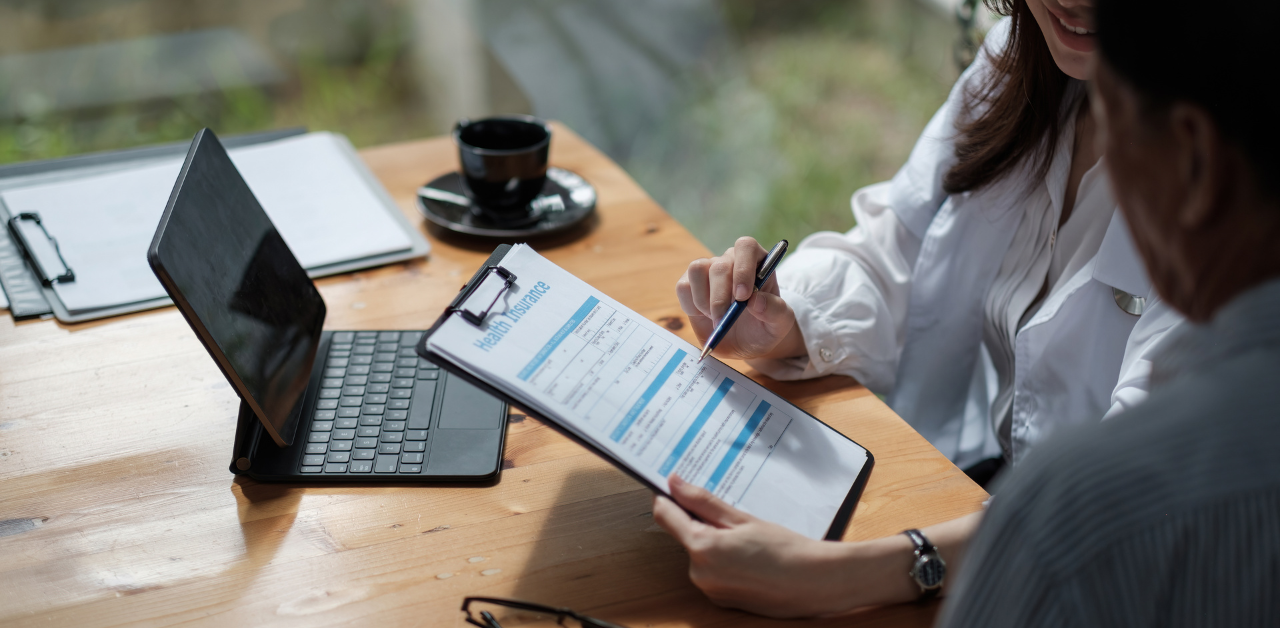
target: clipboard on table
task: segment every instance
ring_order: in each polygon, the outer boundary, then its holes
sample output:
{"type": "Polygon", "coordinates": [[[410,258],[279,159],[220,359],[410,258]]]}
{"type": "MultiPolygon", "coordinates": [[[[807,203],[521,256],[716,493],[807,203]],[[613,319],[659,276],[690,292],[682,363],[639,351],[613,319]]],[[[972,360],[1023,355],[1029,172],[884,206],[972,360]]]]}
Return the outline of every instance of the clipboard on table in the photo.
{"type": "MultiPolygon", "coordinates": [[[[69,324],[170,305],[172,301],[160,290],[139,294],[123,294],[119,300],[100,299],[90,307],[73,307],[58,293],[85,289],[74,285],[77,280],[93,285],[95,273],[81,270],[103,272],[96,264],[69,263],[67,238],[41,216],[39,208],[12,209],[0,196],[0,219],[6,226],[0,229],[0,285],[9,296],[11,313],[16,320],[51,316],[69,324]]],[[[368,202],[359,206],[379,207],[368,214],[406,243],[378,251],[307,264],[309,277],[315,278],[426,256],[430,245],[398,208],[343,136],[330,136],[336,153],[329,163],[343,172],[368,202]]],[[[128,172],[180,161],[191,142],[177,142],[171,144],[37,162],[0,166],[0,195],[15,193],[34,186],[69,185],[95,177],[117,175],[127,176],[128,172]]],[[[231,137],[224,142],[229,149],[266,147],[270,142],[310,140],[304,129],[297,128],[231,137]]],[[[145,250],[141,251],[135,272],[146,273],[145,250]]],[[[85,250],[72,245],[84,258],[85,250]]],[[[142,280],[153,282],[153,277],[143,275],[142,280]]],[[[165,194],[173,182],[167,181],[165,194]]]]}
{"type": "MultiPolygon", "coordinates": [[[[458,318],[478,327],[499,305],[501,294],[481,293],[481,286],[487,281],[501,282],[504,293],[520,279],[502,263],[512,249],[512,245],[503,244],[497,247],[476,272],[417,344],[417,354],[507,403],[522,410],[568,438],[600,456],[655,493],[667,495],[667,490],[639,471],[613,451],[598,444],[573,427],[573,423],[550,412],[540,411],[514,394],[509,384],[477,375],[454,359],[431,348],[431,338],[452,318],[458,318]]],[[[822,536],[825,540],[840,540],[851,518],[874,465],[874,457],[870,452],[803,410],[783,400],[786,412],[812,420],[865,452],[865,460],[822,536]]],[[[732,369],[716,361],[717,368],[732,369]]],[[[750,380],[734,370],[739,378],[750,380]]]]}

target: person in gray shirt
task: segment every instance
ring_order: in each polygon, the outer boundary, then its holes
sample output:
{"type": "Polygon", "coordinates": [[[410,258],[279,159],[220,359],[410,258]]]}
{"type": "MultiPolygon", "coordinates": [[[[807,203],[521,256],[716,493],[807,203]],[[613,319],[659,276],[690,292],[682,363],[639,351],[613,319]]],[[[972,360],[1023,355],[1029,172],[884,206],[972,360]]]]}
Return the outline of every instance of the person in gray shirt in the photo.
{"type": "Polygon", "coordinates": [[[1113,419],[1046,442],[1002,483],[969,549],[938,624],[947,627],[1048,626],[1280,626],[1280,157],[1280,132],[1274,100],[1257,93],[1280,64],[1280,45],[1271,31],[1280,20],[1280,3],[1247,0],[1224,10],[1188,0],[1099,0],[1095,15],[1099,54],[1092,100],[1116,196],[1159,295],[1196,325],[1171,341],[1153,363],[1151,396],[1144,404],[1113,419]]]}

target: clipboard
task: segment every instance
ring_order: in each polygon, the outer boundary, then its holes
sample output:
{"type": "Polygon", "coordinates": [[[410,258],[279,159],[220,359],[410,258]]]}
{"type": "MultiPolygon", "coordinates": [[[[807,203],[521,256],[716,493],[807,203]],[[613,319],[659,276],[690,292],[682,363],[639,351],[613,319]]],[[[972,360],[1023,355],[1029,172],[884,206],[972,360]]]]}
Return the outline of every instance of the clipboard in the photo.
{"type": "MultiPolygon", "coordinates": [[[[28,212],[20,220],[0,198],[0,219],[8,227],[0,230],[0,284],[11,300],[10,311],[15,320],[53,316],[64,323],[74,323],[172,305],[167,295],[83,310],[72,310],[60,299],[54,288],[59,282],[74,282],[74,269],[70,269],[60,254],[55,254],[58,234],[34,228],[39,222],[38,211],[28,212]],[[48,275],[51,269],[67,268],[73,275],[48,275]]],[[[181,159],[191,142],[176,142],[171,144],[37,162],[0,166],[0,192],[33,185],[58,183],[181,159]]],[[[345,162],[376,199],[389,218],[409,241],[409,248],[355,259],[343,259],[308,268],[308,276],[315,278],[422,257],[429,253],[429,244],[398,208],[377,179],[368,170],[345,138],[338,136],[345,162]]],[[[303,127],[231,137],[224,141],[226,148],[241,148],[299,136],[307,133],[303,127]]]]}
{"type": "MultiPolygon", "coordinates": [[[[542,422],[569,439],[598,455],[647,488],[658,494],[670,497],[666,489],[653,483],[609,452],[563,426],[558,419],[526,408],[525,404],[503,390],[472,374],[446,357],[428,349],[428,340],[452,316],[457,315],[477,326],[492,309],[502,294],[513,285],[517,278],[513,273],[500,265],[512,246],[506,243],[498,246],[459,292],[442,314],[423,335],[416,345],[418,355],[436,364],[451,374],[468,382],[542,422]],[[473,303],[476,290],[491,274],[503,279],[504,287],[490,302],[483,299],[473,303]]],[[[824,535],[824,540],[840,541],[852,517],[874,464],[874,455],[863,447],[868,458],[824,535]]],[[[827,424],[792,404],[789,409],[809,417],[821,424],[827,424]]]]}

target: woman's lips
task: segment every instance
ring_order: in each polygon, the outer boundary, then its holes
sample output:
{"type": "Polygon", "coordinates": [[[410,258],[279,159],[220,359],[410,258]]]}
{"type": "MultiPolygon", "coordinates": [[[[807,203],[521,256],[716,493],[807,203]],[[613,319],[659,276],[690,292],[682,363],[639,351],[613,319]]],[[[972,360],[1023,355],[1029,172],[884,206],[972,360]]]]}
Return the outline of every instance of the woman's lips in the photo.
{"type": "Polygon", "coordinates": [[[1093,52],[1096,46],[1096,36],[1091,30],[1083,34],[1076,31],[1086,29],[1071,25],[1063,18],[1059,17],[1055,12],[1049,9],[1049,20],[1052,24],[1054,31],[1060,42],[1067,47],[1078,52],[1093,52]]]}

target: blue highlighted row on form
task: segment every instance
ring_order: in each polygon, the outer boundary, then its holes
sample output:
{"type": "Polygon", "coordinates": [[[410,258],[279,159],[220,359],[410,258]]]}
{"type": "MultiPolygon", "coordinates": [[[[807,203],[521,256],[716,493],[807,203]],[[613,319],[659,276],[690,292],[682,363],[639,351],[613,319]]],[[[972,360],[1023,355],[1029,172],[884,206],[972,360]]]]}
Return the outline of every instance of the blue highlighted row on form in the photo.
{"type": "Polygon", "coordinates": [[[687,354],[682,349],[677,351],[633,405],[611,435],[611,439],[616,442],[620,441],[642,411],[666,382],[679,364],[687,354]]]}
{"type": "Polygon", "coordinates": [[[518,374],[519,380],[526,381],[537,370],[568,335],[572,333],[595,307],[600,301],[595,297],[589,297],[584,303],[552,337],[534,357],[518,374]]]}
{"type": "Polygon", "coordinates": [[[726,376],[722,381],[703,408],[689,427],[660,469],[660,474],[664,477],[668,476],[680,458],[685,452],[701,429],[732,387],[734,382],[726,376]]]}
{"type": "Polygon", "coordinates": [[[746,444],[752,433],[756,430],[771,407],[769,403],[761,401],[728,450],[704,487],[709,491],[714,492],[720,482],[746,444]]]}

